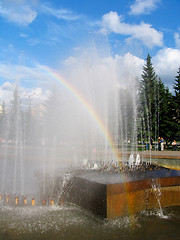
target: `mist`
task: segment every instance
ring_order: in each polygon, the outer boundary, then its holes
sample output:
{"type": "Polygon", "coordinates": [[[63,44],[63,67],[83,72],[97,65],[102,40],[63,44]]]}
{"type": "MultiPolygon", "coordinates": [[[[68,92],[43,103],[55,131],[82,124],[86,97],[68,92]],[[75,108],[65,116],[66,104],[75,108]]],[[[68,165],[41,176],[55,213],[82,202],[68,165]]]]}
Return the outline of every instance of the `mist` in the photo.
{"type": "Polygon", "coordinates": [[[55,186],[55,177],[62,172],[64,168],[78,168],[91,163],[96,163],[115,162],[119,161],[118,153],[125,162],[126,160],[126,155],[122,153],[128,149],[130,141],[133,145],[137,139],[137,126],[136,122],[137,112],[136,106],[137,100],[137,90],[136,88],[138,75],[142,66],[143,62],[129,53],[123,56],[111,56],[108,51],[100,51],[94,47],[77,51],[74,55],[65,60],[63,67],[59,70],[51,69],[48,71],[56,73],[56,77],[42,71],[44,77],[43,88],[39,87],[42,80],[42,76],[37,88],[26,90],[21,87],[20,81],[14,85],[13,92],[8,105],[4,107],[4,118],[1,129],[2,142],[1,147],[1,191],[9,192],[15,194],[32,194],[38,192],[42,194],[53,194],[53,190],[55,186]]]}

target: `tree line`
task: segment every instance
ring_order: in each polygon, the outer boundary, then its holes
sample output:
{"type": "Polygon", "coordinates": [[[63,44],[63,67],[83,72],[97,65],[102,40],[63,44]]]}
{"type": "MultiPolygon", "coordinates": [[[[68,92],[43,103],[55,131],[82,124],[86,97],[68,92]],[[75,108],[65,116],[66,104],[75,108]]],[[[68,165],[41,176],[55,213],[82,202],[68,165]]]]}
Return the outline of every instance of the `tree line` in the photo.
{"type": "Polygon", "coordinates": [[[139,138],[142,134],[143,139],[150,143],[152,140],[157,141],[158,137],[163,137],[167,144],[175,139],[180,141],[180,66],[175,77],[173,85],[174,94],[170,92],[169,88],[165,86],[160,77],[157,76],[151,60],[149,53],[148,55],[142,72],[141,79],[139,82],[139,103],[138,108],[139,130],[139,138]]]}

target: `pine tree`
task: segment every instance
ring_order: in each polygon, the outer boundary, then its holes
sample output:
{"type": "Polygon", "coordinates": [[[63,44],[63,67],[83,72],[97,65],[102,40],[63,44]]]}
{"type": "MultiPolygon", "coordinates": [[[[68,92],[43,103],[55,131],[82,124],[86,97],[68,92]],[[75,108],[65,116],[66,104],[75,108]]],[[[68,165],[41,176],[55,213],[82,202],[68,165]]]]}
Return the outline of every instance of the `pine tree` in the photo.
{"type": "Polygon", "coordinates": [[[175,76],[175,83],[173,85],[175,92],[175,99],[178,109],[180,106],[180,68],[179,66],[179,71],[177,72],[178,74],[179,75],[175,76]]]}
{"type": "Polygon", "coordinates": [[[175,76],[175,81],[173,85],[173,86],[175,93],[174,100],[176,112],[176,122],[178,126],[178,131],[177,135],[179,135],[180,137],[180,68],[179,66],[178,74],[179,75],[175,76]]]}
{"type": "Polygon", "coordinates": [[[159,80],[159,118],[158,116],[159,124],[159,136],[162,136],[166,141],[167,144],[169,142],[167,141],[172,141],[177,132],[177,125],[175,119],[176,112],[175,109],[175,105],[173,99],[173,97],[168,88],[165,88],[165,87],[161,80],[159,80]]]}
{"type": "Polygon", "coordinates": [[[156,134],[157,128],[157,122],[158,114],[157,110],[158,108],[158,79],[151,61],[151,58],[149,54],[148,54],[143,70],[141,77],[139,92],[140,94],[140,106],[139,104],[140,115],[143,132],[144,138],[150,143],[151,139],[153,138],[153,139],[157,137],[157,132],[156,134]]]}

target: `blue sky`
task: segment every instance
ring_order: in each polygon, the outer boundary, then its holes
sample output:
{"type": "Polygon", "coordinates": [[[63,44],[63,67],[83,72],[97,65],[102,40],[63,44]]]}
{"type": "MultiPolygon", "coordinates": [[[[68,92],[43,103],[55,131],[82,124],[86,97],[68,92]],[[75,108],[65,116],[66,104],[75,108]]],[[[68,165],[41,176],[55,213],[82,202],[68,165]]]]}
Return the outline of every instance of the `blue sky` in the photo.
{"type": "Polygon", "coordinates": [[[20,81],[23,87],[28,89],[37,88],[40,93],[42,88],[36,82],[42,82],[45,78],[44,73],[41,73],[40,66],[44,65],[62,72],[65,65],[73,62],[72,59],[80,62],[79,58],[86,52],[89,58],[92,53],[92,49],[96,49],[96,56],[103,59],[108,58],[112,60],[113,65],[116,59],[120,59],[118,64],[125,66],[137,66],[135,72],[139,77],[142,70],[142,66],[148,53],[151,55],[153,64],[157,73],[165,84],[171,88],[176,74],[180,65],[180,20],[179,16],[180,8],[180,0],[174,0],[98,0],[85,1],[83,0],[46,0],[0,0],[0,102],[3,98],[8,99],[8,88],[15,81],[20,81]]]}

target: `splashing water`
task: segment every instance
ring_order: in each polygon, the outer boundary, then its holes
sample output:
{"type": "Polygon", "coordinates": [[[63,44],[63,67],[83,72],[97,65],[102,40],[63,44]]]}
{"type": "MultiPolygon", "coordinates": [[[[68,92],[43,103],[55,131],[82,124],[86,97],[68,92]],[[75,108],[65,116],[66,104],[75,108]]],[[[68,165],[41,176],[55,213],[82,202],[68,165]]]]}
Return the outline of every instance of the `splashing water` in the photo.
{"type": "Polygon", "coordinates": [[[154,180],[152,184],[152,189],[156,198],[159,208],[159,216],[162,218],[166,219],[169,217],[165,215],[164,216],[163,210],[161,206],[161,201],[160,201],[162,193],[161,194],[161,189],[160,189],[161,187],[157,180],[154,180]]]}

